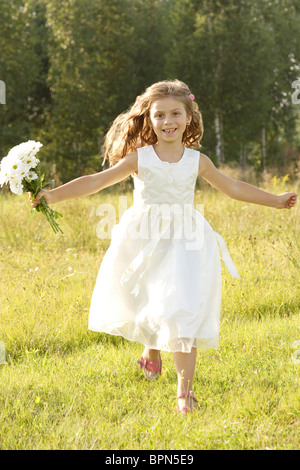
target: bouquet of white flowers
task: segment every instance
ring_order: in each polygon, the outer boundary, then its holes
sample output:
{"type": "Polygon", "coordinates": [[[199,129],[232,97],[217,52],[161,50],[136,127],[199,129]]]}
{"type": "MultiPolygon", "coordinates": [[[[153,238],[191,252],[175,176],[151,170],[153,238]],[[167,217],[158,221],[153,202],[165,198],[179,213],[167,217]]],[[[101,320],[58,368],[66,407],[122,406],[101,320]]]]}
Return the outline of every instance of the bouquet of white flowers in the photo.
{"type": "MultiPolygon", "coordinates": [[[[33,200],[41,189],[49,183],[44,181],[44,176],[46,175],[40,173],[39,163],[41,161],[35,157],[41,146],[43,145],[39,142],[33,141],[29,141],[20,144],[12,148],[9,152],[7,156],[2,159],[0,166],[0,184],[1,188],[5,184],[9,184],[12,192],[18,195],[22,194],[24,190],[32,193],[33,200]]],[[[60,213],[50,208],[44,198],[41,198],[41,204],[31,210],[31,211],[35,210],[44,214],[56,234],[59,230],[63,233],[55,219],[62,216],[60,213]]]]}

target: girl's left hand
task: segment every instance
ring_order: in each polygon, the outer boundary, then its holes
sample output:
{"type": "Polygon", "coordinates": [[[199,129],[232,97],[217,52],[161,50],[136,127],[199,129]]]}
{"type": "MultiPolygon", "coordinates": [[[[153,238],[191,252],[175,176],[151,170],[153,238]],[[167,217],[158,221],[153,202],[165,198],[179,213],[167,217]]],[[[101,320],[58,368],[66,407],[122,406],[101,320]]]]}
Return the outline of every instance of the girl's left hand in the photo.
{"type": "Polygon", "coordinates": [[[291,209],[296,203],[298,194],[296,193],[284,193],[277,196],[277,203],[276,208],[281,209],[285,208],[287,209],[291,209]]]}

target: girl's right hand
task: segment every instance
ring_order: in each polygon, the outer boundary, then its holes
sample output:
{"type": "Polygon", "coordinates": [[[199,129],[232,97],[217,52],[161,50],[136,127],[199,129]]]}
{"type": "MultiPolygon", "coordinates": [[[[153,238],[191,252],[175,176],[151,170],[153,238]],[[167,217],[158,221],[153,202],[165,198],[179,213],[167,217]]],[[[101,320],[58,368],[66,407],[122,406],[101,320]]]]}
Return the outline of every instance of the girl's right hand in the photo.
{"type": "Polygon", "coordinates": [[[41,203],[41,198],[44,198],[48,205],[49,204],[53,203],[53,201],[50,192],[51,194],[51,190],[40,190],[35,199],[32,199],[32,194],[31,192],[27,193],[29,194],[29,198],[31,202],[31,206],[34,207],[35,207],[41,203]]]}

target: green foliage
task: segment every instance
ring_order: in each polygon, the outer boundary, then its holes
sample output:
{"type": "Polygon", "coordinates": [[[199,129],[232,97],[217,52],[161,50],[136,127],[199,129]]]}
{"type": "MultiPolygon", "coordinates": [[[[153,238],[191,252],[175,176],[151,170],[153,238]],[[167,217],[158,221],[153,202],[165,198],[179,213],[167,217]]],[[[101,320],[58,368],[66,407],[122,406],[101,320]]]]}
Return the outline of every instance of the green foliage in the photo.
{"type": "MultiPolygon", "coordinates": [[[[225,144],[226,161],[239,159],[240,148],[249,144],[261,143],[261,131],[264,126],[267,130],[267,137],[274,139],[268,142],[268,148],[280,135],[284,140],[295,141],[293,134],[299,113],[295,113],[291,102],[292,82],[299,76],[299,44],[296,39],[299,19],[292,1],[285,5],[280,2],[269,2],[238,0],[224,1],[174,0],[170,16],[171,28],[179,33],[172,36],[171,48],[176,52],[168,57],[166,61],[172,75],[178,75],[191,86],[199,100],[204,117],[204,147],[213,152],[215,144],[214,120],[217,114],[221,120],[223,137],[225,144]]],[[[275,157],[270,151],[270,159],[275,157]]]]}
{"type": "MultiPolygon", "coordinates": [[[[118,0],[87,0],[79,2],[63,1],[47,1],[48,26],[51,30],[51,38],[49,48],[51,63],[48,80],[51,85],[53,104],[50,123],[50,129],[55,137],[49,144],[49,151],[57,154],[56,162],[59,169],[64,168],[64,178],[69,178],[73,175],[83,174],[89,163],[90,156],[97,154],[104,134],[109,124],[120,112],[124,111],[135,98],[137,93],[143,89],[148,80],[154,79],[159,66],[154,66],[154,56],[151,61],[150,49],[145,38],[149,29],[156,35],[156,30],[159,26],[155,5],[149,2],[118,0]],[[145,62],[145,53],[147,57],[147,66],[145,62]]],[[[96,169],[100,169],[100,158],[96,169]]]]}
{"type": "Polygon", "coordinates": [[[0,63],[0,76],[6,85],[6,105],[0,105],[0,152],[1,158],[6,155],[9,149],[20,142],[35,137],[43,123],[43,114],[49,99],[49,95],[46,82],[48,56],[45,47],[47,36],[43,22],[43,13],[42,2],[34,1],[30,2],[3,0],[1,4],[0,27],[0,48],[1,52],[0,63]],[[39,7],[36,12],[30,7],[37,3],[39,7]]]}
{"type": "Polygon", "coordinates": [[[113,119],[132,104],[138,94],[155,81],[168,78],[178,78],[186,81],[191,88],[203,113],[205,130],[203,144],[204,151],[215,161],[216,146],[219,138],[223,139],[224,157],[221,161],[239,161],[241,153],[246,152],[248,160],[259,172],[262,166],[262,128],[266,129],[266,164],[281,164],[285,157],[287,145],[297,154],[299,150],[299,108],[291,103],[292,82],[298,78],[300,68],[298,30],[300,12],[297,1],[224,0],[28,0],[3,0],[1,4],[0,29],[0,80],[5,81],[7,93],[6,105],[0,105],[0,156],[4,156],[11,147],[29,138],[41,140],[44,144],[45,170],[57,181],[65,182],[77,176],[101,170],[101,147],[105,133],[113,119]],[[220,137],[217,136],[216,117],[220,125],[220,137]]]}

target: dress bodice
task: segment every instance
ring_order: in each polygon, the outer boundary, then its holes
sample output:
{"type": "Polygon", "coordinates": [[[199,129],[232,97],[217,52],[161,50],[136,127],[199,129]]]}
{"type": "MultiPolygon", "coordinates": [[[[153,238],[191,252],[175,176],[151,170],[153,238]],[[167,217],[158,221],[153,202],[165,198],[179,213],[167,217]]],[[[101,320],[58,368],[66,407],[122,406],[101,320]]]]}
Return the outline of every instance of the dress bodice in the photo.
{"type": "Polygon", "coordinates": [[[152,145],[138,149],[138,175],[134,175],[134,190],[133,194],[134,200],[134,204],[166,204],[193,204],[195,186],[198,174],[198,170],[200,154],[199,152],[191,149],[185,148],[181,159],[177,162],[171,163],[161,160],[157,155],[152,145]]]}

